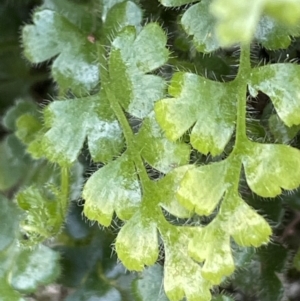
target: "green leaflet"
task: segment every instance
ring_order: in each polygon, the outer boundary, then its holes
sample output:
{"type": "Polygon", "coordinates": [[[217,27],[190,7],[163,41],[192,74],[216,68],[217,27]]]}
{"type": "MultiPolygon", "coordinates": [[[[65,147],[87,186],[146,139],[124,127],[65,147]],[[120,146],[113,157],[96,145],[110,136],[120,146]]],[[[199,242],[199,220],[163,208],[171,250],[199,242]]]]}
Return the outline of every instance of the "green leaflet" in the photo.
{"type": "Polygon", "coordinates": [[[211,300],[211,295],[209,290],[212,284],[204,278],[200,266],[187,255],[187,247],[189,239],[188,230],[187,228],[183,228],[171,226],[160,225],[160,232],[164,243],[165,253],[165,259],[164,288],[168,297],[172,301],[181,300],[185,295],[189,301],[207,301],[211,300]]]}
{"type": "Polygon", "coordinates": [[[54,11],[50,10],[42,10],[35,13],[33,17],[34,25],[28,25],[23,28],[22,36],[24,45],[24,53],[27,59],[34,63],[40,63],[57,56],[52,65],[52,75],[55,80],[63,91],[67,92],[70,88],[76,94],[83,94],[93,89],[98,85],[99,79],[99,70],[98,65],[95,59],[95,45],[88,40],[88,35],[84,35],[78,28],[61,15],[54,11]]]}
{"type": "MultiPolygon", "coordinates": [[[[142,12],[141,8],[131,1],[119,1],[122,3],[118,3],[112,6],[108,12],[107,16],[105,16],[105,21],[103,31],[105,32],[106,38],[110,39],[112,34],[114,35],[125,27],[128,26],[133,26],[137,28],[141,28],[142,16],[142,12]]],[[[109,0],[108,5],[110,6],[113,1],[109,0]]]]}
{"type": "Polygon", "coordinates": [[[202,153],[206,154],[210,153],[214,156],[221,153],[230,139],[233,132],[236,115],[236,100],[233,87],[230,83],[223,83],[215,82],[191,73],[185,73],[177,72],[173,77],[169,90],[169,94],[174,97],[160,100],[155,105],[155,111],[157,120],[159,124],[165,132],[167,138],[173,141],[178,139],[188,130],[193,126],[191,133],[191,145],[202,153]]]}
{"type": "Polygon", "coordinates": [[[142,126],[136,138],[137,146],[140,150],[141,155],[146,161],[150,165],[163,173],[167,173],[174,168],[178,166],[184,165],[188,163],[190,154],[190,148],[188,144],[177,142],[172,142],[167,139],[164,135],[156,120],[153,111],[148,116],[148,117],[144,119],[142,126]]]}
{"type": "Polygon", "coordinates": [[[218,49],[220,46],[217,38],[215,32],[215,18],[211,14],[209,8],[210,8],[211,0],[204,0],[192,6],[185,12],[181,20],[182,25],[185,30],[189,35],[194,35],[193,40],[195,44],[198,51],[203,52],[211,52],[218,49]],[[199,19],[201,20],[199,23],[199,19]]]}
{"type": "Polygon", "coordinates": [[[128,156],[123,154],[121,157],[101,168],[92,175],[84,186],[83,197],[86,201],[84,209],[85,215],[91,220],[95,220],[106,226],[110,225],[114,210],[117,214],[121,219],[125,220],[130,218],[138,207],[141,201],[141,194],[139,184],[135,172],[135,166],[128,156]]]}
{"type": "Polygon", "coordinates": [[[183,206],[191,211],[196,210],[194,211],[200,215],[210,215],[217,205],[230,184],[226,180],[228,165],[226,161],[207,165],[201,167],[188,170],[184,176],[177,191],[177,195],[178,199],[183,206]]]}
{"type": "Polygon", "coordinates": [[[247,146],[247,154],[242,158],[244,166],[247,182],[251,189],[253,191],[259,195],[265,197],[275,197],[281,193],[281,188],[288,190],[296,189],[300,184],[300,151],[294,148],[284,145],[261,144],[255,143],[249,143],[247,146]]]}
{"type": "Polygon", "coordinates": [[[44,112],[45,116],[45,127],[48,131],[34,142],[39,144],[39,149],[42,154],[47,157],[50,161],[59,163],[61,165],[71,165],[77,158],[85,140],[87,138],[90,152],[94,161],[99,161],[106,162],[119,153],[123,146],[122,132],[117,121],[111,112],[106,99],[97,94],[84,98],[61,101],[55,101],[50,104],[44,112]]]}
{"type": "Polygon", "coordinates": [[[202,273],[205,278],[210,281],[214,284],[219,284],[221,281],[223,276],[227,276],[231,274],[234,270],[234,264],[233,259],[231,253],[230,240],[230,236],[218,225],[213,222],[206,227],[202,229],[201,228],[195,229],[193,239],[191,239],[188,246],[189,253],[191,257],[200,262],[206,261],[205,262],[202,269],[202,273]]]}
{"type": "Polygon", "coordinates": [[[156,223],[153,218],[149,218],[146,210],[140,210],[123,226],[119,233],[117,237],[115,246],[118,256],[123,263],[127,268],[131,270],[140,271],[144,269],[144,265],[150,266],[154,264],[158,258],[158,235],[156,227],[157,227],[156,223]]]}
{"type": "Polygon", "coordinates": [[[112,43],[112,48],[108,64],[111,83],[110,89],[114,92],[115,96],[124,109],[131,114],[139,118],[145,118],[153,109],[153,105],[155,101],[163,97],[165,88],[165,82],[161,77],[150,74],[144,74],[155,70],[167,62],[169,52],[165,47],[167,39],[165,34],[159,25],[155,23],[149,23],[137,34],[135,27],[127,27],[119,33],[112,43]]]}
{"type": "Polygon", "coordinates": [[[296,37],[300,35],[300,26],[290,26],[282,23],[268,15],[263,15],[260,20],[257,28],[254,34],[254,39],[268,49],[285,49],[290,45],[292,40],[291,36],[296,37]]]}
{"type": "Polygon", "coordinates": [[[96,5],[99,10],[99,5],[102,0],[90,1],[91,0],[83,1],[76,1],[76,5],[74,2],[63,0],[44,0],[42,5],[38,9],[39,11],[48,10],[54,11],[84,32],[88,34],[93,30],[93,26],[95,26],[95,17],[96,17],[95,13],[96,5]]]}
{"type": "Polygon", "coordinates": [[[48,284],[55,280],[60,272],[58,261],[60,256],[56,252],[45,246],[41,245],[36,248],[32,250],[28,249],[22,250],[16,260],[13,268],[11,272],[11,283],[13,287],[19,291],[24,292],[34,292],[39,285],[48,284]]]}
{"type": "Polygon", "coordinates": [[[278,115],[287,126],[297,125],[300,124],[300,96],[297,90],[300,84],[300,67],[294,64],[290,64],[275,64],[252,69],[249,80],[250,91],[253,96],[257,95],[257,91],[261,91],[269,96],[273,103],[278,115]],[[283,77],[287,79],[287,82],[283,83],[282,80],[283,77]]]}

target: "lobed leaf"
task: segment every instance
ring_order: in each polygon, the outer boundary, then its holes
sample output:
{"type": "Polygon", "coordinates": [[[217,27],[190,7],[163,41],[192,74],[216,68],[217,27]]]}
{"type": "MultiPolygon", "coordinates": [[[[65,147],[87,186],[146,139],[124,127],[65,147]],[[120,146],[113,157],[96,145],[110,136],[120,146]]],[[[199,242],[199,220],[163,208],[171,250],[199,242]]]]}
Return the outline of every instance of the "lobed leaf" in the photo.
{"type": "Polygon", "coordinates": [[[222,83],[212,81],[191,73],[186,73],[178,72],[173,77],[169,90],[169,94],[174,97],[160,100],[155,105],[156,118],[159,124],[165,132],[166,137],[173,141],[178,139],[188,130],[193,126],[191,134],[191,142],[192,146],[204,154],[210,153],[215,156],[221,153],[230,139],[234,129],[236,109],[235,110],[236,101],[234,91],[230,83],[222,83]]]}
{"type": "Polygon", "coordinates": [[[118,234],[115,245],[118,256],[125,266],[127,268],[131,270],[140,271],[144,269],[144,265],[148,266],[153,265],[156,261],[158,257],[158,241],[157,226],[155,221],[148,216],[147,212],[141,211],[136,212],[134,216],[123,226],[118,234]]]}
{"type": "Polygon", "coordinates": [[[47,9],[35,12],[33,16],[34,25],[27,25],[23,28],[22,35],[24,46],[24,53],[27,59],[34,63],[40,63],[57,56],[52,65],[52,75],[55,80],[63,91],[67,91],[70,89],[76,94],[83,94],[97,87],[99,80],[99,70],[95,55],[96,48],[94,44],[88,41],[88,37],[83,34],[78,27],[68,21],[68,19],[56,12],[51,10],[47,9]]]}
{"type": "Polygon", "coordinates": [[[160,226],[160,231],[164,244],[165,252],[164,275],[164,288],[167,295],[170,300],[173,301],[181,300],[185,295],[188,301],[211,301],[211,296],[210,291],[211,283],[204,278],[201,271],[201,267],[193,260],[190,257],[187,253],[187,249],[189,238],[187,228],[183,229],[178,227],[171,226],[165,227],[160,226]]]}
{"type": "Polygon", "coordinates": [[[189,255],[194,259],[200,262],[205,261],[202,270],[203,277],[209,281],[214,284],[219,284],[224,276],[230,275],[234,270],[234,263],[233,258],[231,253],[230,240],[230,235],[223,230],[220,224],[213,222],[204,228],[196,228],[193,232],[194,236],[189,242],[188,247],[189,255]]]}
{"type": "Polygon", "coordinates": [[[298,88],[300,84],[300,67],[294,64],[284,63],[286,64],[276,64],[259,67],[253,69],[249,81],[251,95],[256,96],[257,91],[261,91],[270,97],[279,116],[287,126],[297,125],[300,124],[300,95],[298,91],[298,88]],[[282,78],[286,78],[286,81],[282,82],[282,78]]]}
{"type": "Polygon", "coordinates": [[[85,98],[73,99],[62,101],[55,101],[50,104],[45,111],[45,126],[48,131],[42,136],[40,144],[45,156],[51,161],[59,163],[61,165],[71,165],[77,158],[85,140],[87,137],[89,150],[94,161],[107,162],[120,152],[123,146],[123,139],[121,130],[118,122],[112,113],[107,100],[101,95],[96,94],[85,98]]]}
{"type": "Polygon", "coordinates": [[[216,163],[202,166],[198,168],[189,169],[185,174],[177,191],[177,197],[180,203],[186,208],[191,211],[195,210],[196,213],[200,215],[210,215],[217,205],[230,184],[226,180],[228,165],[227,161],[223,161],[216,163]]]}
{"type": "Polygon", "coordinates": [[[144,119],[142,126],[136,138],[136,144],[140,151],[141,155],[145,160],[149,164],[156,169],[163,173],[167,173],[173,169],[178,166],[184,165],[188,163],[190,154],[190,148],[188,144],[178,142],[174,142],[170,141],[164,136],[163,132],[157,123],[155,119],[154,112],[151,112],[148,117],[144,119]]]}
{"type": "MultiPolygon", "coordinates": [[[[142,18],[143,16],[141,8],[132,1],[124,1],[115,4],[111,7],[105,17],[105,21],[103,31],[108,39],[117,32],[121,31],[124,27],[129,26],[133,26],[137,28],[141,27],[142,18]]],[[[111,0],[108,2],[112,2],[111,0]]]]}
{"type": "Polygon", "coordinates": [[[165,82],[161,77],[145,73],[151,72],[160,67],[168,61],[168,51],[165,47],[167,39],[165,34],[160,26],[155,23],[149,23],[137,34],[135,27],[127,27],[122,31],[118,35],[112,43],[112,49],[109,60],[109,70],[111,82],[111,90],[114,91],[115,96],[126,111],[135,116],[141,118],[146,117],[153,109],[154,102],[163,97],[165,86],[165,82]]]}
{"type": "Polygon", "coordinates": [[[268,49],[276,50],[277,49],[285,49],[291,44],[292,38],[290,37],[294,36],[295,37],[300,35],[300,26],[290,26],[283,24],[277,20],[268,15],[263,15],[260,20],[258,24],[257,28],[254,34],[254,39],[268,49]]]}
{"type": "Polygon", "coordinates": [[[237,195],[233,194],[229,194],[224,202],[229,202],[231,208],[226,214],[230,214],[227,227],[229,232],[233,237],[237,244],[244,247],[251,246],[258,247],[269,242],[270,236],[272,232],[271,228],[264,218],[258,214],[237,195]]]}
{"type": "Polygon", "coordinates": [[[297,188],[300,184],[300,150],[284,145],[260,144],[259,143],[249,142],[247,145],[247,154],[244,155],[242,159],[245,170],[246,178],[248,184],[252,191],[263,197],[274,197],[278,195],[282,192],[281,188],[289,190],[297,188]]]}
{"type": "Polygon", "coordinates": [[[210,8],[211,0],[202,0],[201,2],[194,5],[189,8],[183,15],[181,19],[181,22],[184,29],[188,34],[193,36],[193,40],[197,50],[201,52],[208,53],[218,49],[220,45],[215,33],[215,28],[216,22],[214,17],[210,12],[210,8]]]}
{"type": "Polygon", "coordinates": [[[90,220],[95,220],[105,226],[110,226],[114,210],[121,219],[126,220],[132,217],[139,206],[141,201],[141,193],[139,183],[137,178],[134,164],[128,156],[123,154],[123,156],[108,164],[97,171],[90,177],[84,187],[82,195],[85,200],[84,213],[90,220]]]}

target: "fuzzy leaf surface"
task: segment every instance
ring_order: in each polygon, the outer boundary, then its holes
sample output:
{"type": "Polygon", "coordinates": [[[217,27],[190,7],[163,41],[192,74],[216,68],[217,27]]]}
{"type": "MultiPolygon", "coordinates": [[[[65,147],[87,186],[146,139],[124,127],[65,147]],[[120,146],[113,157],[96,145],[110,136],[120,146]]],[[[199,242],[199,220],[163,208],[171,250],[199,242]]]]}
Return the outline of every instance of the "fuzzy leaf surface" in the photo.
{"type": "Polygon", "coordinates": [[[90,152],[94,161],[107,162],[120,152],[123,146],[123,139],[121,130],[118,122],[110,110],[108,103],[105,98],[98,94],[90,97],[60,101],[55,101],[50,104],[45,111],[45,118],[46,128],[49,129],[42,138],[41,142],[42,148],[46,156],[50,161],[59,163],[61,165],[69,165],[75,161],[79,154],[85,140],[87,138],[90,152]]]}
{"type": "Polygon", "coordinates": [[[204,0],[192,6],[185,12],[181,20],[182,25],[184,29],[188,34],[193,36],[193,40],[197,50],[201,52],[208,53],[218,49],[220,46],[219,42],[215,33],[215,19],[210,12],[209,7],[210,9],[211,0],[204,0]]]}
{"type": "Polygon", "coordinates": [[[108,164],[97,171],[89,178],[83,189],[83,198],[86,200],[84,208],[84,214],[91,220],[95,220],[105,226],[111,225],[110,224],[115,210],[120,218],[124,220],[129,219],[135,212],[141,201],[141,192],[134,165],[127,155],[123,155],[123,156],[108,164]]]}
{"type": "Polygon", "coordinates": [[[234,92],[231,85],[212,81],[191,73],[185,73],[179,72],[174,75],[169,90],[169,94],[174,98],[166,98],[159,101],[155,104],[155,108],[156,118],[159,124],[165,132],[166,137],[173,141],[178,139],[188,130],[192,127],[191,138],[191,142],[192,146],[202,153],[207,155],[209,152],[214,156],[220,154],[223,150],[228,142],[233,132],[234,128],[236,111],[235,106],[236,102],[234,92]]]}
{"type": "Polygon", "coordinates": [[[185,295],[189,301],[211,301],[211,296],[210,291],[211,283],[205,279],[203,277],[200,266],[187,254],[187,249],[189,238],[187,231],[183,231],[179,228],[169,226],[167,227],[161,227],[160,232],[164,243],[165,253],[164,276],[164,286],[166,294],[171,301],[181,300],[185,295]]]}
{"type": "Polygon", "coordinates": [[[268,49],[284,49],[288,47],[291,43],[292,39],[291,37],[296,37],[300,35],[300,26],[290,26],[282,23],[268,15],[263,15],[260,20],[254,34],[254,39],[260,43],[268,49]]]}
{"type": "Polygon", "coordinates": [[[247,182],[253,192],[263,197],[274,197],[278,195],[282,192],[282,189],[291,190],[297,188],[300,184],[300,152],[299,150],[286,145],[261,144],[252,142],[248,144],[247,149],[248,155],[244,156],[242,160],[244,165],[247,182]]]}
{"type": "Polygon", "coordinates": [[[116,32],[121,31],[124,27],[129,26],[133,26],[139,28],[141,25],[143,14],[141,8],[132,1],[123,1],[116,4],[110,9],[105,17],[104,30],[106,36],[108,37],[116,32]]]}
{"type": "Polygon", "coordinates": [[[158,257],[158,239],[157,226],[153,219],[149,217],[147,213],[143,210],[140,210],[123,226],[118,235],[116,241],[116,249],[118,256],[125,266],[127,268],[131,270],[140,271],[144,269],[144,265],[148,266],[153,265],[156,261],[158,257]]]}
{"type": "Polygon", "coordinates": [[[188,163],[190,154],[190,147],[186,144],[178,142],[173,142],[168,140],[165,136],[163,132],[157,123],[153,112],[151,112],[147,118],[143,122],[143,124],[137,136],[137,146],[139,147],[142,157],[153,167],[161,172],[166,173],[170,171],[174,168],[178,166],[184,165],[188,163]]]}
{"type": "Polygon", "coordinates": [[[180,203],[186,208],[191,211],[196,210],[194,211],[200,215],[210,215],[217,205],[221,199],[227,188],[229,186],[226,180],[227,170],[229,166],[226,161],[216,163],[202,166],[201,167],[188,170],[185,174],[178,190],[177,191],[177,197],[180,203]]]}
{"type": "Polygon", "coordinates": [[[151,72],[160,67],[167,62],[169,53],[166,47],[167,38],[161,27],[155,23],[148,23],[138,34],[134,27],[127,27],[122,31],[118,35],[113,42],[109,60],[109,69],[110,77],[112,81],[111,88],[123,108],[131,114],[139,118],[143,118],[149,114],[153,109],[154,102],[163,97],[165,88],[165,81],[161,77],[150,74],[144,74],[151,72]]]}
{"type": "Polygon", "coordinates": [[[227,195],[221,210],[221,215],[227,216],[228,220],[227,228],[228,226],[228,231],[233,237],[237,244],[244,247],[251,246],[258,247],[269,242],[270,235],[272,234],[271,228],[264,218],[260,215],[253,209],[243,200],[236,194],[229,194],[227,195]]]}
{"type": "Polygon", "coordinates": [[[259,91],[261,91],[269,96],[273,103],[278,115],[287,126],[297,125],[300,124],[300,94],[297,89],[300,85],[300,67],[294,64],[285,63],[287,64],[274,64],[253,69],[249,83],[250,87],[250,91],[253,96],[259,91]],[[282,78],[286,78],[286,81],[282,82],[282,78]]]}
{"type": "Polygon", "coordinates": [[[55,80],[64,91],[68,91],[70,87],[75,94],[82,94],[93,89],[98,85],[99,79],[99,70],[95,55],[95,45],[88,41],[87,37],[73,24],[69,22],[67,18],[52,10],[42,10],[35,13],[33,17],[34,25],[27,25],[23,28],[22,35],[24,46],[24,53],[27,59],[33,63],[40,63],[57,56],[52,65],[52,75],[55,80]]]}
{"type": "Polygon", "coordinates": [[[234,263],[233,258],[231,253],[230,240],[230,235],[223,230],[219,225],[215,225],[213,222],[204,228],[197,228],[194,232],[194,237],[190,240],[188,248],[190,256],[194,259],[200,262],[206,261],[205,262],[202,269],[202,273],[205,278],[210,281],[214,284],[219,284],[221,281],[223,276],[227,276],[231,274],[234,270],[234,263]]]}

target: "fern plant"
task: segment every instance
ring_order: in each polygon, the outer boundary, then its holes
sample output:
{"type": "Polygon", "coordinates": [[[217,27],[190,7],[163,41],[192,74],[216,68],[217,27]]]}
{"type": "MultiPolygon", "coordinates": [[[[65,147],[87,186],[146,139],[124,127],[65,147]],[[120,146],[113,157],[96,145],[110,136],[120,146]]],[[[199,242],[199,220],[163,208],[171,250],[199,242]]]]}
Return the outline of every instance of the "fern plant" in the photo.
{"type": "MultiPolygon", "coordinates": [[[[269,213],[248,200],[252,197],[274,198],[300,186],[300,151],[288,144],[298,133],[300,121],[300,68],[296,63],[282,62],[269,64],[253,62],[251,55],[254,43],[258,43],[266,49],[273,50],[288,48],[292,37],[300,36],[300,4],[298,0],[280,1],[161,0],[156,9],[176,13],[176,39],[157,21],[145,21],[143,14],[144,1],[114,1],[94,0],[83,2],[49,0],[37,7],[32,15],[32,24],[25,25],[22,30],[23,55],[34,64],[51,61],[51,75],[57,86],[57,96],[40,111],[33,103],[19,101],[4,118],[4,124],[11,129],[26,147],[26,157],[37,165],[37,174],[44,168],[51,169],[49,178],[24,183],[15,198],[23,213],[20,218],[21,236],[17,234],[15,240],[6,244],[2,249],[15,248],[16,243],[33,258],[45,240],[55,237],[63,240],[64,226],[72,206],[69,201],[82,196],[84,217],[107,228],[118,222],[118,231],[113,247],[119,259],[127,270],[143,272],[143,279],[134,282],[135,299],[152,301],[153,291],[159,300],[212,300],[230,300],[226,295],[216,296],[218,285],[224,286],[242,267],[251,270],[250,262],[259,256],[262,263],[266,255],[274,249],[283,262],[288,257],[281,246],[272,245],[272,230],[276,225],[269,213]],[[226,77],[209,75],[201,70],[199,53],[212,54],[218,65],[223,50],[238,50],[238,66],[229,67],[226,77]],[[257,120],[247,108],[251,100],[262,94],[268,96],[270,112],[267,126],[257,120]],[[80,193],[74,194],[74,186],[81,186],[79,157],[83,150],[98,167],[86,180],[80,193]],[[161,275],[164,294],[157,283],[150,292],[144,289],[152,278],[152,273],[161,275]],[[154,263],[163,259],[163,269],[154,263]],[[182,57],[176,54],[176,47],[181,50],[182,57]],[[166,10],[161,6],[179,9],[166,10]],[[263,246],[257,254],[254,249],[263,246]],[[172,39],[175,46],[167,45],[172,39]]],[[[277,281],[274,268],[266,259],[267,275],[272,278],[261,296],[262,300],[280,300],[282,296],[281,286],[274,290],[270,282],[277,281]]],[[[5,286],[22,291],[23,280],[14,275],[20,270],[16,266],[12,281],[5,280],[5,286]]],[[[97,282],[89,282],[84,289],[97,287],[97,282]]],[[[58,269],[56,264],[50,281],[58,275],[58,269]]],[[[70,300],[79,300],[81,292],[77,292],[70,300]]],[[[26,284],[25,293],[33,290],[26,284]]]]}

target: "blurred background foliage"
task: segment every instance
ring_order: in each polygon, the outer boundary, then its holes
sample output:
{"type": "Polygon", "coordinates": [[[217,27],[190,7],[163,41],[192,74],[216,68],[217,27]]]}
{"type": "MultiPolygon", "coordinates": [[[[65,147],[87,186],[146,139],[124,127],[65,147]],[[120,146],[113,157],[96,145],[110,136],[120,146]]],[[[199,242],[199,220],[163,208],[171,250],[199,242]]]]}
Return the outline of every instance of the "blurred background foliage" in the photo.
{"type": "MultiPolygon", "coordinates": [[[[63,232],[55,239],[45,242],[37,248],[23,249],[17,244],[20,236],[18,226],[23,217],[15,204],[14,196],[21,189],[30,185],[45,187],[51,183],[56,186],[60,176],[57,168],[43,160],[33,160],[15,134],[17,117],[27,112],[39,116],[41,108],[51,101],[58,93],[57,87],[50,76],[51,61],[35,66],[30,65],[23,57],[20,39],[20,31],[22,26],[31,22],[32,10],[43,3],[38,0],[2,0],[0,4],[0,114],[2,118],[0,133],[0,224],[2,229],[0,233],[0,301],[29,300],[104,301],[134,300],[153,301],[163,301],[168,300],[162,291],[163,251],[160,262],[141,273],[128,273],[117,261],[113,248],[113,242],[120,225],[116,219],[114,225],[107,229],[100,229],[98,225],[91,225],[83,218],[80,196],[80,191],[85,179],[97,167],[92,164],[88,153],[83,152],[78,162],[72,169],[72,187],[71,194],[72,202],[63,232]]],[[[268,246],[255,251],[250,248],[243,251],[236,247],[235,257],[237,272],[223,282],[221,286],[216,288],[214,301],[247,300],[275,301],[300,299],[300,253],[298,249],[300,245],[300,189],[291,194],[285,193],[273,201],[253,196],[244,181],[240,181],[245,200],[267,218],[274,230],[274,241],[268,246]]],[[[157,71],[168,80],[175,70],[188,70],[218,81],[228,81],[234,78],[237,71],[238,49],[219,50],[208,55],[198,54],[192,43],[179,25],[178,18],[186,7],[175,10],[165,8],[153,0],[138,0],[145,12],[145,22],[156,19],[168,33],[168,44],[173,54],[168,65],[157,71]]],[[[255,98],[248,98],[248,134],[253,140],[286,143],[300,149],[299,127],[287,128],[278,118],[267,95],[260,94],[255,98]]],[[[289,61],[298,62],[300,58],[300,39],[295,39],[287,50],[269,51],[256,43],[252,49],[252,65],[289,61]]],[[[54,2],[64,11],[73,7],[75,13],[81,7],[89,8],[91,16],[97,16],[97,0],[65,0],[55,1],[48,0],[44,2],[48,5],[54,2]]],[[[212,158],[196,153],[192,155],[194,162],[210,162],[212,158]]],[[[37,211],[33,218],[48,218],[37,211]]],[[[196,217],[194,223],[198,222],[196,217]]]]}

